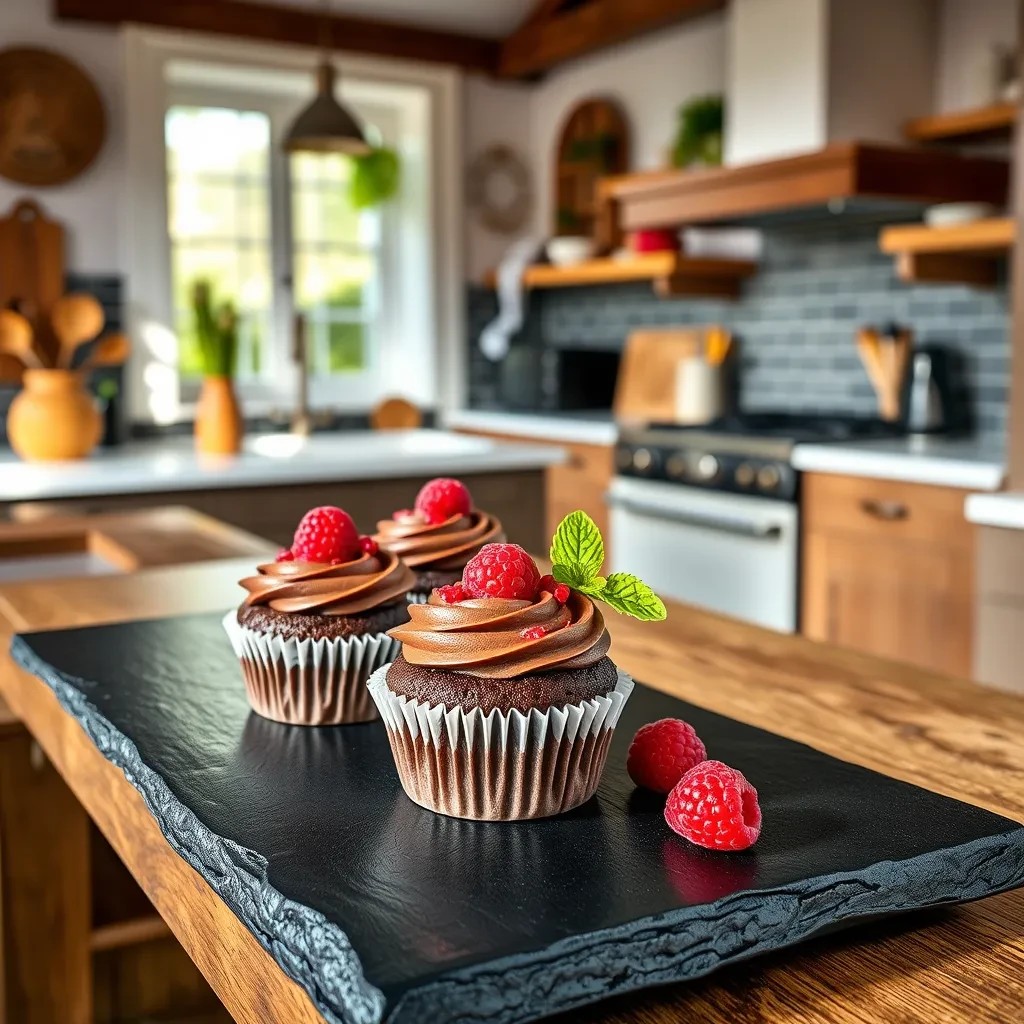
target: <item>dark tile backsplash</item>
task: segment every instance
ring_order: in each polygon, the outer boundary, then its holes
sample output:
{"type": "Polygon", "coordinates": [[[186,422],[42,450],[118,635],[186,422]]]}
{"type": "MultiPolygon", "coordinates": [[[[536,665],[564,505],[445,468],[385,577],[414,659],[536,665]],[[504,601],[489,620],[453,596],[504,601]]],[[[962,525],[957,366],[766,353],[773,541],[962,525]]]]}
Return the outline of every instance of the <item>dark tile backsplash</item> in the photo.
{"type": "MultiPolygon", "coordinates": [[[[658,299],[647,283],[532,292],[528,327],[516,345],[619,349],[634,327],[722,323],[736,334],[741,343],[740,403],[747,409],[776,408],[870,414],[876,410],[874,394],[856,352],[855,333],[860,324],[896,321],[912,326],[917,341],[946,344],[956,351],[960,377],[958,383],[978,434],[995,444],[1004,441],[1009,370],[1008,296],[1005,281],[990,291],[963,286],[907,285],[896,279],[893,260],[878,251],[879,219],[838,219],[804,226],[789,224],[766,229],[764,254],[759,272],[747,281],[739,301],[658,299]]],[[[470,363],[470,403],[475,407],[495,407],[501,400],[501,369],[480,356],[475,339],[497,308],[493,293],[472,287],[468,301],[469,334],[473,347],[470,363]]]]}

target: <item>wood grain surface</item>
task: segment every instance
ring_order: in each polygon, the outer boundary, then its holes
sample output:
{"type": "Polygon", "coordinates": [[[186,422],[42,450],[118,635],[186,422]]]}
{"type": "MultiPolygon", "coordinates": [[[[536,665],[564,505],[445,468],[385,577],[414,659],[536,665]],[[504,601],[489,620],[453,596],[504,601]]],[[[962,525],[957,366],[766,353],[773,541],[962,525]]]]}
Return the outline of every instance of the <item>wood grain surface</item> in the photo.
{"type": "MultiPolygon", "coordinates": [[[[649,626],[610,615],[614,658],[639,679],[697,704],[802,741],[824,751],[1024,821],[1024,700],[949,678],[798,638],[778,635],[671,603],[668,622],[649,626]]],[[[992,1024],[1018,1019],[1024,992],[1024,893],[1018,891],[968,906],[875,925],[714,975],[705,981],[632,996],[571,1015],[573,1019],[628,1024],[678,1021],[777,1024],[800,1021],[824,1024],[933,1024],[966,1020],[992,1024]]],[[[44,684],[14,669],[0,674],[0,689],[23,718],[234,1016],[241,1024],[310,1024],[320,1019],[302,991],[290,981],[205,883],[166,844],[137,792],[99,754],[44,684]]],[[[166,614],[169,594],[194,594],[193,609],[233,600],[235,582],[247,563],[237,561],[142,573],[106,584],[103,618],[111,622],[119,612],[166,614]]],[[[8,589],[4,611],[15,627],[27,630],[56,606],[64,623],[96,621],[86,598],[89,584],[69,583],[8,589]]]]}

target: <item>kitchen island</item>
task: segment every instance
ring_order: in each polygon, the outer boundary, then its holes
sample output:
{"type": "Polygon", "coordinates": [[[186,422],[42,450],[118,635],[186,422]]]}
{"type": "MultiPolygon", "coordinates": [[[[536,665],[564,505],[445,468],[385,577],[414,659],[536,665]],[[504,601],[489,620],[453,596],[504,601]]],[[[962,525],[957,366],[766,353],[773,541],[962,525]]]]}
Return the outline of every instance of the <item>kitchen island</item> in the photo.
{"type": "Polygon", "coordinates": [[[508,444],[436,430],[356,431],[299,436],[288,434],[266,434],[247,438],[242,453],[231,457],[199,457],[189,436],[137,441],[115,448],[97,450],[89,459],[63,463],[23,463],[10,453],[0,454],[0,520],[26,502],[56,511],[84,514],[173,505],[184,505],[283,545],[289,543],[296,524],[308,507],[336,503],[350,512],[363,530],[371,530],[377,519],[411,505],[419,487],[431,476],[452,476],[465,479],[479,507],[501,518],[508,533],[535,547],[544,547],[547,539],[539,510],[544,504],[545,470],[565,459],[561,449],[533,444],[508,444]]]}
{"type": "MultiPolygon", "coordinates": [[[[760,629],[671,604],[668,622],[654,626],[616,617],[609,623],[617,662],[639,679],[693,703],[804,742],[833,755],[1024,821],[1024,764],[1018,740],[1024,723],[1024,701],[950,678],[760,629]]],[[[688,985],[626,996],[573,1015],[574,1020],[621,1022],[692,1020],[743,1022],[864,1022],[962,1020],[993,1022],[1014,1019],[1024,995],[1024,952],[1019,939],[1024,923],[1024,892],[1017,891],[953,910],[921,914],[903,922],[867,926],[688,985]]],[[[322,1022],[303,990],[287,976],[208,885],[168,844],[137,791],[97,750],[44,684],[13,667],[0,676],[0,689],[113,844],[237,1022],[322,1022]]],[[[196,593],[195,610],[210,609],[209,594],[230,588],[239,572],[238,561],[180,570],[162,570],[103,582],[107,620],[118,602],[128,617],[138,618],[161,592],[196,593]]],[[[91,621],[87,582],[14,585],[5,591],[5,613],[15,629],[33,630],[41,606],[67,623],[91,621]]]]}

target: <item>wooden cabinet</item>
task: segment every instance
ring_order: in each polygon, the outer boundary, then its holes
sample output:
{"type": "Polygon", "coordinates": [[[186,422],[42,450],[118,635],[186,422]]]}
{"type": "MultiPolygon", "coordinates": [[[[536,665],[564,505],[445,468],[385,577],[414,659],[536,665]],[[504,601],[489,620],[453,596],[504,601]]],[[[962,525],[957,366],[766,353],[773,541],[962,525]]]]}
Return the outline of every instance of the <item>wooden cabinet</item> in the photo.
{"type": "MultiPolygon", "coordinates": [[[[606,551],[610,551],[609,523],[605,495],[612,479],[614,454],[612,446],[541,440],[533,437],[527,438],[481,431],[458,431],[515,443],[546,444],[564,449],[567,453],[567,461],[561,465],[549,467],[546,472],[546,495],[543,512],[545,536],[549,540],[560,521],[566,514],[582,508],[598,523],[605,541],[606,551]]],[[[509,531],[512,541],[526,543],[509,531]]],[[[547,542],[538,553],[547,555],[547,542]]]]}
{"type": "Polygon", "coordinates": [[[802,630],[806,636],[959,676],[970,676],[974,620],[974,530],[964,517],[964,490],[825,474],[805,474],[803,484],[802,630]]]}

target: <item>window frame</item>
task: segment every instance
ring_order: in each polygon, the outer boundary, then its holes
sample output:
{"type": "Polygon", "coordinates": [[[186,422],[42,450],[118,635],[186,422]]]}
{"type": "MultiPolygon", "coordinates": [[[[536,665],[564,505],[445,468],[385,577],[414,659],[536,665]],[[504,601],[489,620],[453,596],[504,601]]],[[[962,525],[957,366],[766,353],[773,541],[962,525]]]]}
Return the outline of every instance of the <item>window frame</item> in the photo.
{"type": "MultiPolygon", "coordinates": [[[[236,386],[240,397],[264,404],[287,402],[290,392],[284,382],[297,373],[290,354],[294,316],[296,312],[293,289],[287,283],[294,278],[294,242],[292,207],[292,184],[289,157],[282,149],[282,140],[297,111],[297,104],[291,99],[254,95],[229,86],[187,85],[172,83],[167,90],[165,113],[175,106],[214,107],[265,114],[269,124],[269,244],[271,291],[270,341],[263,355],[267,365],[259,378],[240,379],[236,386]]],[[[368,351],[367,366],[362,371],[333,375],[309,374],[309,400],[316,405],[358,406],[360,397],[380,391],[382,371],[381,358],[388,330],[393,329],[385,313],[389,303],[379,295],[371,329],[375,344],[368,351]]],[[[395,279],[395,253],[400,245],[394,208],[388,203],[379,208],[380,232],[375,254],[377,275],[381,279],[395,279]]],[[[394,146],[398,141],[398,117],[392,108],[366,101],[352,105],[355,112],[365,123],[372,123],[380,132],[383,143],[394,146]]],[[[179,378],[179,392],[186,403],[196,402],[201,384],[194,379],[179,378]]],[[[168,235],[169,252],[173,243],[168,235]]],[[[165,162],[165,181],[169,183],[165,162]]]]}
{"type": "MultiPolygon", "coordinates": [[[[460,74],[453,69],[421,67],[400,62],[338,54],[344,97],[358,109],[379,108],[371,116],[386,138],[394,130],[404,165],[414,169],[400,198],[382,208],[379,274],[399,283],[389,300],[380,304],[376,363],[369,372],[310,378],[310,399],[314,410],[327,406],[338,412],[365,411],[386,394],[402,394],[425,407],[458,407],[464,396],[465,335],[462,274],[460,74]],[[409,96],[416,103],[388,103],[389,98],[409,96]],[[395,125],[388,126],[388,107],[395,111],[395,125]],[[397,220],[408,229],[388,230],[397,220]]],[[[177,376],[170,289],[171,280],[164,114],[173,104],[216,105],[209,97],[235,95],[234,109],[278,108],[271,113],[272,135],[296,110],[286,96],[279,102],[228,86],[194,88],[169,79],[168,69],[177,61],[198,61],[231,74],[231,70],[300,72],[311,90],[313,54],[307,49],[178,36],[132,27],[124,32],[128,79],[136,85],[127,95],[125,231],[121,246],[127,268],[128,322],[137,350],[129,366],[129,414],[133,419],[166,424],[193,416],[195,390],[177,376]]],[[[254,415],[293,409],[299,374],[288,362],[286,344],[272,344],[273,372],[266,384],[242,388],[246,414],[254,415]]],[[[281,251],[290,237],[290,202],[286,182],[286,157],[275,138],[272,142],[272,249],[281,251]]],[[[275,337],[290,338],[289,303],[276,300],[283,283],[276,269],[286,264],[284,253],[272,252],[275,337]]]]}

